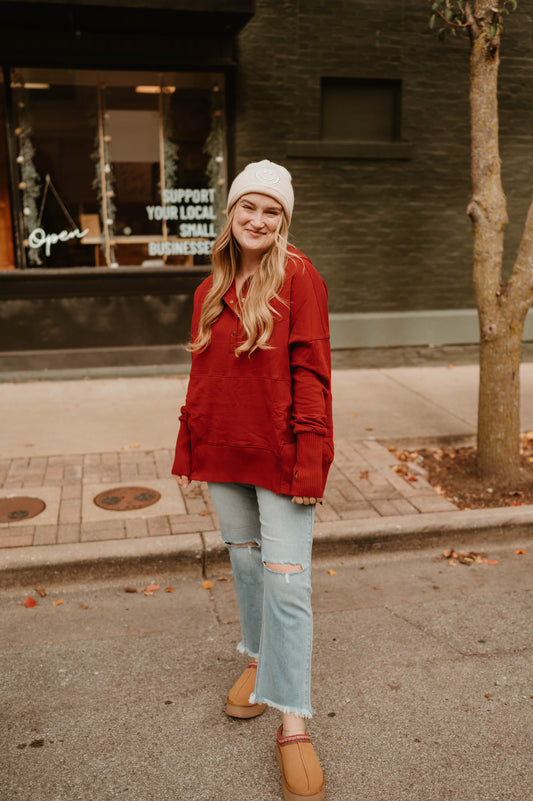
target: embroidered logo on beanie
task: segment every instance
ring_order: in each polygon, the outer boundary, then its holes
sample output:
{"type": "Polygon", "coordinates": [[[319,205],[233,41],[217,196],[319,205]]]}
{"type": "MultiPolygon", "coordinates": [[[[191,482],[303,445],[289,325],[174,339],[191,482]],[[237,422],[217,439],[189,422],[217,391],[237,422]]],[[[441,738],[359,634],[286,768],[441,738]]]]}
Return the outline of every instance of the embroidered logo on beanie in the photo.
{"type": "Polygon", "coordinates": [[[262,182],[266,184],[270,184],[279,183],[280,179],[279,175],[273,170],[269,168],[265,167],[263,169],[257,170],[255,174],[257,179],[262,182]]]}

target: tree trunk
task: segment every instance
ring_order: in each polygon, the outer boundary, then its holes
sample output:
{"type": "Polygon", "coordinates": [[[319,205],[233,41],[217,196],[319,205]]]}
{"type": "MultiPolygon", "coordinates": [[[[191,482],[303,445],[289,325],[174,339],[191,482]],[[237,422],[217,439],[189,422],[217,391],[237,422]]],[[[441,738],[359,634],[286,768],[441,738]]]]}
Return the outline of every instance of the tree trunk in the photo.
{"type": "Polygon", "coordinates": [[[516,480],[520,472],[520,368],[522,332],[525,318],[501,283],[504,233],[507,222],[506,201],[501,182],[501,169],[499,156],[497,86],[499,62],[499,40],[490,38],[482,31],[472,41],[470,99],[472,155],[472,198],[468,208],[474,231],[473,277],[480,326],[480,374],[478,420],[478,469],[483,476],[503,482],[516,480]]]}
{"type": "Polygon", "coordinates": [[[502,189],[498,134],[498,100],[497,96],[500,40],[503,29],[504,13],[517,8],[514,0],[497,3],[492,0],[468,0],[451,4],[438,0],[432,7],[431,28],[438,17],[455,32],[459,29],[467,29],[470,37],[470,97],[472,197],[467,210],[473,225],[473,279],[479,320],[480,340],[480,373],[477,441],[478,446],[477,463],[480,474],[489,482],[515,484],[521,477],[520,446],[520,379],[521,345],[525,320],[533,299],[533,201],[529,209],[516,260],[507,287],[502,282],[502,266],[505,228],[507,224],[506,198],[502,189]]]}
{"type": "Polygon", "coordinates": [[[516,481],[520,475],[520,383],[521,335],[508,337],[502,336],[490,340],[482,339],[480,346],[480,371],[477,442],[478,446],[477,463],[480,474],[488,480],[497,480],[500,485],[516,481]]]}

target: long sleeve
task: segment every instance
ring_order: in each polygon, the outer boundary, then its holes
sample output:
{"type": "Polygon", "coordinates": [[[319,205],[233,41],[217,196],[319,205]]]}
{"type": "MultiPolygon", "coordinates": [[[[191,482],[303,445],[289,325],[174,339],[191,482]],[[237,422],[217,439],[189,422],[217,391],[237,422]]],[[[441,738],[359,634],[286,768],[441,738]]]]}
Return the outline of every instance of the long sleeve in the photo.
{"type": "Polygon", "coordinates": [[[191,440],[190,433],[187,421],[187,411],[186,406],[183,406],[179,417],[180,425],[176,443],[174,463],[171,471],[173,475],[179,475],[190,476],[192,461],[191,450],[191,440]]]}
{"type": "Polygon", "coordinates": [[[331,364],[326,286],[316,271],[303,268],[295,277],[291,300],[290,356],[293,402],[291,423],[297,442],[295,467],[293,472],[292,493],[298,496],[322,497],[324,482],[324,438],[330,433],[331,405],[331,364]]]}

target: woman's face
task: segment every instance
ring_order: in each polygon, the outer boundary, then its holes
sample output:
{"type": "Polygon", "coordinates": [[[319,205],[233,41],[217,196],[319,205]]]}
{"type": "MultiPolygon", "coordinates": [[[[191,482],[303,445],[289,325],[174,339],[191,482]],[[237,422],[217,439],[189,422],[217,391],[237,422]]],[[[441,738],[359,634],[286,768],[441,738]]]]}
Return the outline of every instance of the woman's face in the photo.
{"type": "Polygon", "coordinates": [[[237,202],[232,224],[232,232],[243,254],[262,256],[274,243],[276,232],[279,226],[283,212],[281,204],[269,196],[257,193],[251,193],[242,196],[237,202]]]}

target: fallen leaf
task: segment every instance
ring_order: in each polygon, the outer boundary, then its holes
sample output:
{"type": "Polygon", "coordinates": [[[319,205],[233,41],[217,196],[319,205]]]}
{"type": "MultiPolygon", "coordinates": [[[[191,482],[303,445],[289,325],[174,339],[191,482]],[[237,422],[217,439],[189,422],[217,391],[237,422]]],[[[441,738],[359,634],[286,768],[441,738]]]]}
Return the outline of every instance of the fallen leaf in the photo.
{"type": "Polygon", "coordinates": [[[469,566],[474,563],[479,564],[484,563],[486,554],[472,551],[468,553],[458,553],[453,549],[449,549],[444,551],[443,552],[443,556],[448,559],[450,565],[455,566],[460,563],[469,566]]]}
{"type": "Polygon", "coordinates": [[[57,599],[53,601],[53,605],[56,606],[62,605],[63,604],[63,600],[59,599],[57,599]]]}
{"type": "Polygon", "coordinates": [[[31,597],[27,597],[24,602],[24,606],[27,608],[31,608],[36,607],[37,603],[35,599],[31,597]]]}
{"type": "Polygon", "coordinates": [[[399,475],[403,477],[407,477],[408,473],[407,465],[403,464],[401,465],[394,465],[392,469],[399,475]]]}
{"type": "Polygon", "coordinates": [[[360,473],[360,479],[363,480],[368,480],[369,476],[369,471],[367,470],[365,470],[360,473]]]}
{"type": "Polygon", "coordinates": [[[525,433],[526,440],[527,439],[533,442],[533,431],[529,431],[525,433]]]}
{"type": "Polygon", "coordinates": [[[209,514],[208,510],[204,510],[199,513],[200,516],[207,516],[209,514]]]}
{"type": "Polygon", "coordinates": [[[44,588],[40,588],[36,587],[35,590],[41,597],[46,597],[46,591],[44,588]]]}
{"type": "Polygon", "coordinates": [[[485,558],[485,563],[488,565],[494,565],[498,564],[498,560],[486,559],[485,558]]]}
{"type": "Polygon", "coordinates": [[[525,549],[518,549],[514,551],[515,555],[523,555],[527,554],[527,550],[525,549]]]}
{"type": "Polygon", "coordinates": [[[165,587],[165,592],[168,593],[174,593],[175,591],[175,589],[171,587],[167,587],[166,589],[165,587]]]}
{"type": "Polygon", "coordinates": [[[412,475],[411,475],[406,479],[410,482],[417,482],[418,480],[418,478],[412,475]]]}
{"type": "Polygon", "coordinates": [[[368,431],[372,431],[375,429],[372,427],[366,427],[365,430],[368,431]]]}
{"type": "Polygon", "coordinates": [[[80,604],[79,607],[81,610],[85,610],[89,609],[88,605],[82,604],[80,604]]]}
{"type": "Polygon", "coordinates": [[[204,580],[202,583],[201,587],[204,589],[210,589],[214,587],[214,583],[213,582],[208,580],[204,580]]]}
{"type": "Polygon", "coordinates": [[[330,575],[336,575],[336,571],[332,569],[328,569],[327,573],[330,575]]]}
{"type": "Polygon", "coordinates": [[[145,588],[145,592],[148,592],[152,593],[161,589],[160,585],[150,584],[145,588]]]}
{"type": "Polygon", "coordinates": [[[132,587],[128,587],[130,586],[124,588],[124,592],[129,593],[136,593],[137,591],[137,589],[132,587]]]}
{"type": "Polygon", "coordinates": [[[218,580],[220,582],[228,582],[231,580],[227,577],[219,577],[218,580]]]}
{"type": "Polygon", "coordinates": [[[153,592],[152,591],[144,590],[144,595],[147,596],[153,596],[153,592]]]}
{"type": "Polygon", "coordinates": [[[393,453],[394,452],[396,451],[396,447],[393,445],[389,446],[388,447],[388,451],[393,453]]]}

